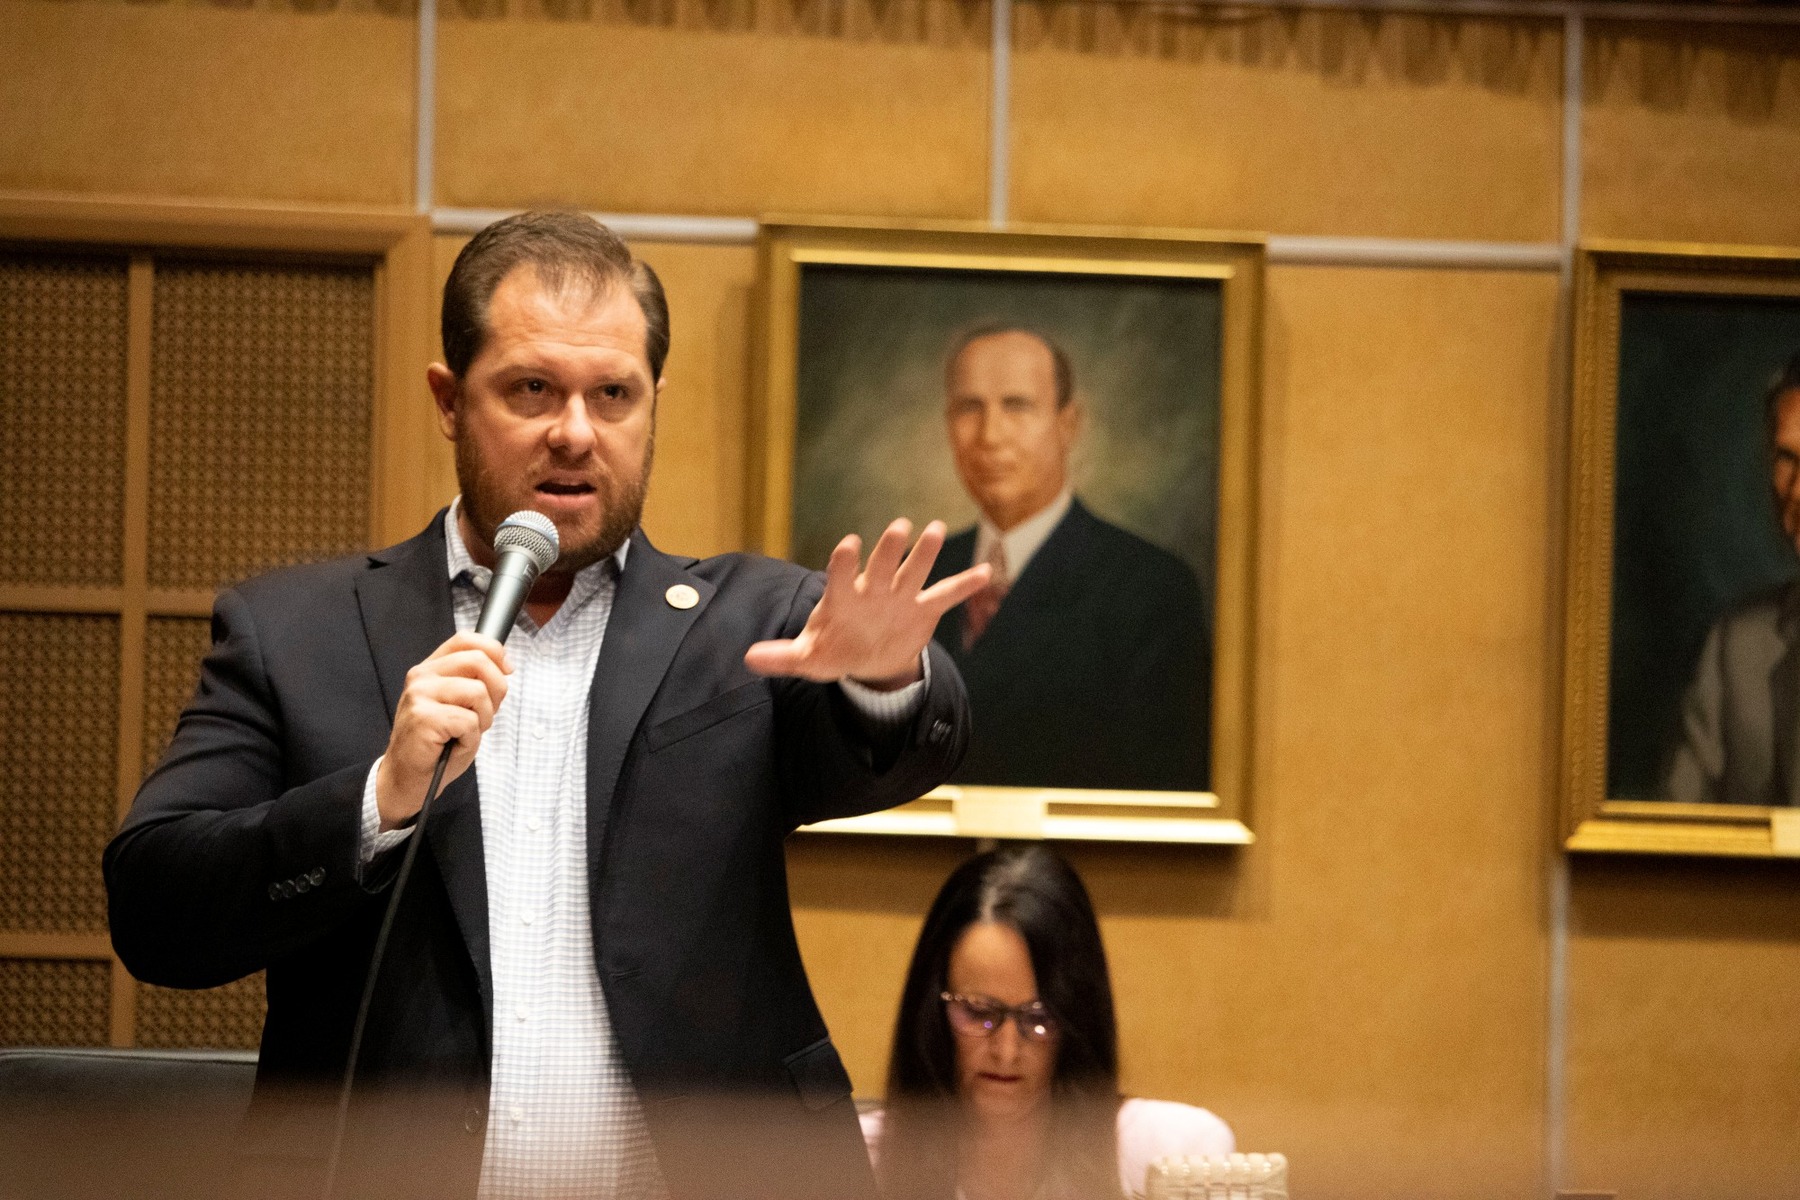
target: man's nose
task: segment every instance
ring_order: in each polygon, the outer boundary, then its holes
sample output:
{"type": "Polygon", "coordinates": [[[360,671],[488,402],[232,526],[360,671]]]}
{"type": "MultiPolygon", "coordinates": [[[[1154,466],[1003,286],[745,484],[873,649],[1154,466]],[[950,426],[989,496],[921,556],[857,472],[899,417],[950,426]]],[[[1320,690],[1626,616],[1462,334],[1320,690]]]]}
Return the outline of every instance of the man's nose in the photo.
{"type": "Polygon", "coordinates": [[[595,433],[584,397],[578,393],[568,396],[557,411],[546,439],[552,448],[567,454],[577,456],[584,454],[594,446],[595,433]]]}

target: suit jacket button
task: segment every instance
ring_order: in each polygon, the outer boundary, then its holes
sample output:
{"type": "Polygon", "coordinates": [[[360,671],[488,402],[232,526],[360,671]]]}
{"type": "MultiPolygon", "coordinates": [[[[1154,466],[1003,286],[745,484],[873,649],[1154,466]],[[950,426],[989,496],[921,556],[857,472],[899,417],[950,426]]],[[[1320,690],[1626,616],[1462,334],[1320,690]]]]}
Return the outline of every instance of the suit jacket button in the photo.
{"type": "Polygon", "coordinates": [[[326,873],[324,867],[319,867],[312,870],[307,877],[311,885],[316,887],[321,885],[326,877],[326,873]]]}
{"type": "Polygon", "coordinates": [[[268,888],[269,897],[273,901],[281,899],[282,895],[279,883],[271,882],[268,888]]]}
{"type": "Polygon", "coordinates": [[[471,1106],[465,1111],[463,1126],[467,1133],[476,1134],[483,1132],[483,1122],[484,1114],[480,1106],[471,1106]]]}
{"type": "Polygon", "coordinates": [[[304,893],[310,890],[311,884],[308,876],[304,875],[297,876],[294,882],[295,890],[300,893],[304,893]]]}
{"type": "Polygon", "coordinates": [[[949,722],[940,718],[932,723],[929,733],[929,740],[934,744],[942,744],[949,735],[952,728],[949,722]]]}
{"type": "Polygon", "coordinates": [[[279,884],[281,895],[285,898],[292,898],[298,893],[294,882],[290,880],[288,881],[283,881],[279,884]]]}

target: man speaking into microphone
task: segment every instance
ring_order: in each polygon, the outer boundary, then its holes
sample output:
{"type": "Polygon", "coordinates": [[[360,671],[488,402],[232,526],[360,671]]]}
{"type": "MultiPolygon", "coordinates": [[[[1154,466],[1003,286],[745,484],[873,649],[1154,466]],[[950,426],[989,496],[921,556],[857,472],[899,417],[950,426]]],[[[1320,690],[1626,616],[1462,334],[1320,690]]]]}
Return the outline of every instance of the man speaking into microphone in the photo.
{"type": "Polygon", "coordinates": [[[251,1192],[318,1196],[325,1185],[333,1111],[381,918],[405,846],[421,838],[368,1006],[336,1194],[620,1197],[862,1195],[872,1191],[845,1074],[807,985],[789,915],[782,841],[797,825],[901,804],[943,781],[964,753],[969,715],[957,670],[930,639],[940,615],[986,583],[984,566],[924,587],[944,530],[890,525],[864,563],[854,536],[839,544],[824,575],[735,553],[701,561],[662,554],[639,529],[670,329],[657,277],[607,229],[580,214],[528,213],[491,224],[463,249],[444,288],[444,361],[427,371],[440,426],[454,446],[461,496],[421,534],[387,551],[267,575],[220,594],[198,692],[104,858],[114,947],[137,978],[169,987],[209,987],[266,969],[268,1008],[247,1145],[251,1192]],[[548,517],[559,557],[532,585],[506,645],[478,631],[502,521],[548,517]],[[707,1114],[728,1111],[775,1122],[741,1154],[707,1154],[707,1114]],[[418,822],[435,767],[449,746],[441,793],[418,822]]]}

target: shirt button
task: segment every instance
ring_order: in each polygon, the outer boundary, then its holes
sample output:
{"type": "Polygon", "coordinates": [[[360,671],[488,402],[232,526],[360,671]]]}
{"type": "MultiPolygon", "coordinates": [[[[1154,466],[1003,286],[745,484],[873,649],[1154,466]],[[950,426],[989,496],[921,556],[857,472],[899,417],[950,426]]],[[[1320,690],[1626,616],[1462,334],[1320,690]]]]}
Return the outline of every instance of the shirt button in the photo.
{"type": "Polygon", "coordinates": [[[535,723],[532,729],[532,736],[537,740],[544,740],[548,735],[548,726],[546,722],[540,721],[535,723]]]}
{"type": "Polygon", "coordinates": [[[523,924],[529,926],[533,924],[534,920],[534,915],[530,913],[524,913],[521,918],[523,924]]]}
{"type": "Polygon", "coordinates": [[[525,1007],[521,1005],[516,1007],[514,1013],[516,1021],[523,1022],[527,1020],[527,1013],[525,1007]]]}
{"type": "Polygon", "coordinates": [[[510,1115],[512,1121],[515,1125],[521,1123],[525,1114],[522,1109],[516,1107],[511,1110],[510,1115]]]}
{"type": "Polygon", "coordinates": [[[526,821],[528,830],[535,832],[540,830],[542,822],[539,817],[533,816],[526,821]]]}

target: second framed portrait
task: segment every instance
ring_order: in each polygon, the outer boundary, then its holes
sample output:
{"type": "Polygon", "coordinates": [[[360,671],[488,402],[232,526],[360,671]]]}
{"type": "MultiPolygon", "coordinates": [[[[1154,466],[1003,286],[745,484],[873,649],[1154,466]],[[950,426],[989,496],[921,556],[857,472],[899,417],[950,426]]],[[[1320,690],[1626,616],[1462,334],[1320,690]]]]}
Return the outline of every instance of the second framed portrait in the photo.
{"type": "Polygon", "coordinates": [[[758,347],[759,400],[751,466],[753,539],[763,550],[818,569],[846,532],[871,543],[893,517],[945,521],[950,529],[934,578],[986,561],[996,582],[943,618],[935,637],[964,674],[975,723],[968,755],[952,785],[895,812],[830,825],[844,831],[1245,843],[1250,694],[1251,554],[1255,522],[1256,399],[1263,247],[1257,240],[936,226],[770,223],[763,226],[758,347]]]}
{"type": "Polygon", "coordinates": [[[1800,624],[1800,251],[1603,242],[1582,247],[1578,267],[1565,724],[1566,831],[1571,849],[1766,856],[1800,853],[1800,624]]]}

